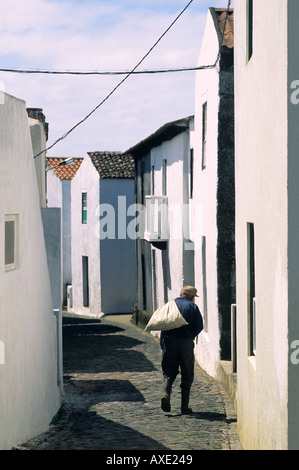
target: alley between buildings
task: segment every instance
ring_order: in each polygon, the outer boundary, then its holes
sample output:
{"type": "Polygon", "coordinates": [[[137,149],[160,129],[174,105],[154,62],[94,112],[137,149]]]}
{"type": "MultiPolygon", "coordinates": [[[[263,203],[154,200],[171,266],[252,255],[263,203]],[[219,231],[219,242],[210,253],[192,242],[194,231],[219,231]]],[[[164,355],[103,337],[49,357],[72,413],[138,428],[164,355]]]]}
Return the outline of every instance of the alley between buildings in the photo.
{"type": "Polygon", "coordinates": [[[160,408],[160,399],[162,384],[161,367],[161,352],[158,340],[131,323],[131,315],[108,316],[97,319],[65,314],[63,320],[64,372],[64,400],[62,406],[47,432],[18,447],[22,450],[128,450],[134,451],[147,450],[173,451],[184,450],[240,450],[236,428],[236,415],[233,405],[228,396],[218,383],[209,377],[196,365],[195,381],[192,390],[190,403],[194,414],[186,416],[180,414],[180,398],[179,377],[175,383],[171,402],[172,408],[171,413],[164,413],[160,408]]]}

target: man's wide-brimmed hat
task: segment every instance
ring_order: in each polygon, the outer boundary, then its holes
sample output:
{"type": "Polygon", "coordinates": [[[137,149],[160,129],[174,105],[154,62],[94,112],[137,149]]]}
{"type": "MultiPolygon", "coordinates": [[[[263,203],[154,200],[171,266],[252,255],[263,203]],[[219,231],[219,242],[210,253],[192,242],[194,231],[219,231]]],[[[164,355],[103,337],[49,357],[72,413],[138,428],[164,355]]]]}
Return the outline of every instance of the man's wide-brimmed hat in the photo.
{"type": "Polygon", "coordinates": [[[189,297],[198,297],[197,293],[197,289],[195,287],[191,286],[185,286],[181,289],[180,296],[189,297]]]}

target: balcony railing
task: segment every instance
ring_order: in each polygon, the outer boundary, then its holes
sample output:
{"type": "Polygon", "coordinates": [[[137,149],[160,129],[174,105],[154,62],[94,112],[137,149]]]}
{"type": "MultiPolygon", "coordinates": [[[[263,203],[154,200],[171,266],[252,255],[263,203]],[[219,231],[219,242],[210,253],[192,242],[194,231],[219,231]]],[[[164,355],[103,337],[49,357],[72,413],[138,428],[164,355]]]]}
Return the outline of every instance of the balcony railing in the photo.
{"type": "Polygon", "coordinates": [[[146,196],[146,211],[145,226],[144,239],[152,243],[166,242],[169,238],[168,206],[168,198],[165,196],[146,196]]]}

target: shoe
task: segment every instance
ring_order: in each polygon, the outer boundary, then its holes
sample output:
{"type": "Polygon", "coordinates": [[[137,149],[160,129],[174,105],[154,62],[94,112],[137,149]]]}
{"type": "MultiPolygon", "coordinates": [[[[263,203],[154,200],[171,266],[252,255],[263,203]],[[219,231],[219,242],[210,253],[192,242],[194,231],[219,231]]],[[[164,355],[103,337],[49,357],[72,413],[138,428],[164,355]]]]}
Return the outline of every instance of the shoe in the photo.
{"type": "Polygon", "coordinates": [[[192,409],[189,407],[185,408],[181,408],[181,414],[185,415],[189,415],[192,414],[193,410],[192,412],[192,409]]]}
{"type": "Polygon", "coordinates": [[[165,393],[163,393],[161,400],[161,409],[165,412],[169,412],[171,411],[170,400],[170,396],[165,393]]]}
{"type": "Polygon", "coordinates": [[[170,412],[171,410],[170,401],[170,397],[172,388],[173,380],[167,379],[166,380],[165,378],[163,391],[161,399],[161,409],[165,412],[170,412]]]}
{"type": "Polygon", "coordinates": [[[192,409],[188,406],[189,404],[190,390],[188,389],[182,389],[181,396],[181,412],[182,414],[187,415],[192,414],[192,409]]]}

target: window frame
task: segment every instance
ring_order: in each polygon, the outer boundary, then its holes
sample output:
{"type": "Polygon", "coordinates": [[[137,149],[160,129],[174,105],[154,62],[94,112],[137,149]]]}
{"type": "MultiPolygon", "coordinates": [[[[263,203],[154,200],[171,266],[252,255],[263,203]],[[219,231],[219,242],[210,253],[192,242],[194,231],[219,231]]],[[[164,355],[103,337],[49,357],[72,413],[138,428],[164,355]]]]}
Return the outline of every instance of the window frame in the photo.
{"type": "Polygon", "coordinates": [[[250,61],[253,55],[253,8],[254,8],[253,4],[253,0],[247,0],[247,9],[246,13],[247,19],[247,36],[246,40],[247,44],[247,63],[250,61]]]}
{"type": "Polygon", "coordinates": [[[87,192],[85,191],[80,194],[82,194],[81,199],[81,223],[84,225],[88,224],[87,223],[87,213],[88,209],[87,192]],[[85,200],[84,198],[85,195],[85,200]]]}
{"type": "Polygon", "coordinates": [[[167,159],[162,159],[162,196],[167,196],[167,159]]]}
{"type": "Polygon", "coordinates": [[[18,214],[6,214],[4,221],[4,266],[5,272],[12,271],[18,269],[19,265],[19,218],[18,214]],[[7,257],[6,250],[8,241],[6,239],[7,235],[6,230],[6,223],[13,223],[13,262],[7,263],[7,257]]]}
{"type": "Polygon", "coordinates": [[[153,164],[151,167],[151,194],[154,195],[155,193],[155,167],[153,164]]]}
{"type": "Polygon", "coordinates": [[[248,273],[247,277],[248,291],[248,357],[256,356],[256,285],[255,281],[256,277],[256,272],[255,241],[255,227],[253,223],[247,223],[247,255],[248,273]]]}

